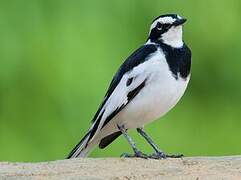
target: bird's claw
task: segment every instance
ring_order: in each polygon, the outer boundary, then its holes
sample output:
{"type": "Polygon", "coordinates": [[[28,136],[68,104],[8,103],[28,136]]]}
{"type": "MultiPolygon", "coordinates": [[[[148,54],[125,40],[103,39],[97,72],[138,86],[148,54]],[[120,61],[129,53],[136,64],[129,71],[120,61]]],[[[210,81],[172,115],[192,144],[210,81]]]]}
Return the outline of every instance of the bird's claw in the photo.
{"type": "Polygon", "coordinates": [[[155,153],[149,156],[148,158],[155,159],[159,159],[174,158],[180,158],[184,156],[183,154],[171,154],[173,155],[166,154],[162,152],[159,152],[155,153]]]}
{"type": "Polygon", "coordinates": [[[147,155],[141,152],[142,151],[138,151],[134,154],[132,154],[124,153],[120,156],[126,158],[136,158],[151,159],[159,159],[174,158],[180,158],[184,156],[183,154],[165,154],[164,152],[160,152],[154,153],[150,155],[147,155]]]}
{"type": "Polygon", "coordinates": [[[170,155],[166,155],[167,158],[181,158],[185,156],[182,154],[172,154],[170,155]]]}
{"type": "Polygon", "coordinates": [[[122,154],[121,157],[128,158],[139,158],[148,159],[149,157],[149,156],[145,154],[140,151],[136,151],[138,152],[135,152],[135,154],[131,154],[125,153],[122,154]]]}

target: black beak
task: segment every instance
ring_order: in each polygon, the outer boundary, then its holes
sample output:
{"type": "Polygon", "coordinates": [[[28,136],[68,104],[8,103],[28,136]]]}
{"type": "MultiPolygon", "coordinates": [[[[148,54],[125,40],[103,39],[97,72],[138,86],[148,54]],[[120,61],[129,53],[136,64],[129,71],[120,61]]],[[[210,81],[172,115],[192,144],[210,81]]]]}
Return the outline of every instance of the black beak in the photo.
{"type": "Polygon", "coordinates": [[[183,24],[188,20],[184,18],[181,19],[177,19],[174,23],[174,26],[178,26],[183,24]]]}

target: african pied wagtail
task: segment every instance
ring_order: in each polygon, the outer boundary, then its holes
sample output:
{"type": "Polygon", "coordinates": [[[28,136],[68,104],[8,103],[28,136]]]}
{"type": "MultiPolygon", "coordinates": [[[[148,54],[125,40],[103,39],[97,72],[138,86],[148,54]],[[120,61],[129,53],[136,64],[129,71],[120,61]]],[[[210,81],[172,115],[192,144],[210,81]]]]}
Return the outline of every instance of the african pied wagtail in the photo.
{"type": "Polygon", "coordinates": [[[182,155],[168,155],[161,151],[148,135],[143,130],[144,125],[149,123],[161,117],[174,107],[180,99],[184,93],[188,84],[190,78],[191,56],[191,52],[182,39],[182,26],[187,20],[175,14],[160,15],[152,22],[147,42],[129,56],[121,66],[110,83],[108,90],[101,104],[92,121],[92,125],[84,137],[76,146],[69,155],[68,158],[84,157],[88,156],[89,152],[97,145],[101,148],[105,148],[119,136],[123,134],[126,139],[134,151],[134,155],[125,154],[126,157],[130,157],[153,158],[157,159],[169,157],[179,157],[182,155]],[[138,133],[143,136],[156,152],[151,155],[147,155],[141,152],[127,133],[127,129],[136,128],[138,133]]]}

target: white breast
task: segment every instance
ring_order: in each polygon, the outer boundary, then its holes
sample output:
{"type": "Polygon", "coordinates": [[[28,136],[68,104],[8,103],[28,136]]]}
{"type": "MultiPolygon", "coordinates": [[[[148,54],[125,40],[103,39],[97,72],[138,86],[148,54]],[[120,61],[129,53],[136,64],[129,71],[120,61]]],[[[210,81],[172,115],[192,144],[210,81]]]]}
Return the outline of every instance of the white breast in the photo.
{"type": "Polygon", "coordinates": [[[163,53],[159,50],[156,54],[151,57],[151,59],[140,65],[135,68],[132,73],[136,73],[142,71],[143,75],[148,77],[145,86],[133,100],[119,113],[115,119],[116,123],[124,125],[127,129],[132,128],[142,127],[146,124],[152,121],[157,119],[162,116],[175,106],[180,99],[184,93],[188,83],[190,77],[184,80],[180,76],[177,81],[172,74],[167,63],[163,53]]]}

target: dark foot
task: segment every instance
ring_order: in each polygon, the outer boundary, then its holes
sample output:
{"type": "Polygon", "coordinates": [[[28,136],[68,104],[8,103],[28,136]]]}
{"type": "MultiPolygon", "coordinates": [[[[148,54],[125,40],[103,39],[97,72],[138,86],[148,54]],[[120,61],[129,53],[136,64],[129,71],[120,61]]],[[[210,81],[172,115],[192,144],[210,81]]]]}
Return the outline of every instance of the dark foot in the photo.
{"type": "Polygon", "coordinates": [[[134,154],[123,153],[121,156],[121,157],[128,158],[139,158],[148,159],[149,157],[149,156],[145,154],[140,151],[139,151],[134,154]]]}
{"type": "Polygon", "coordinates": [[[172,154],[170,155],[166,155],[167,158],[181,158],[185,156],[182,154],[172,154]]]}
{"type": "Polygon", "coordinates": [[[166,154],[162,152],[157,152],[159,153],[155,153],[153,154],[148,156],[148,158],[155,159],[159,159],[174,158],[180,158],[184,156],[183,154],[178,154],[174,155],[176,154],[172,155],[166,154]]]}

